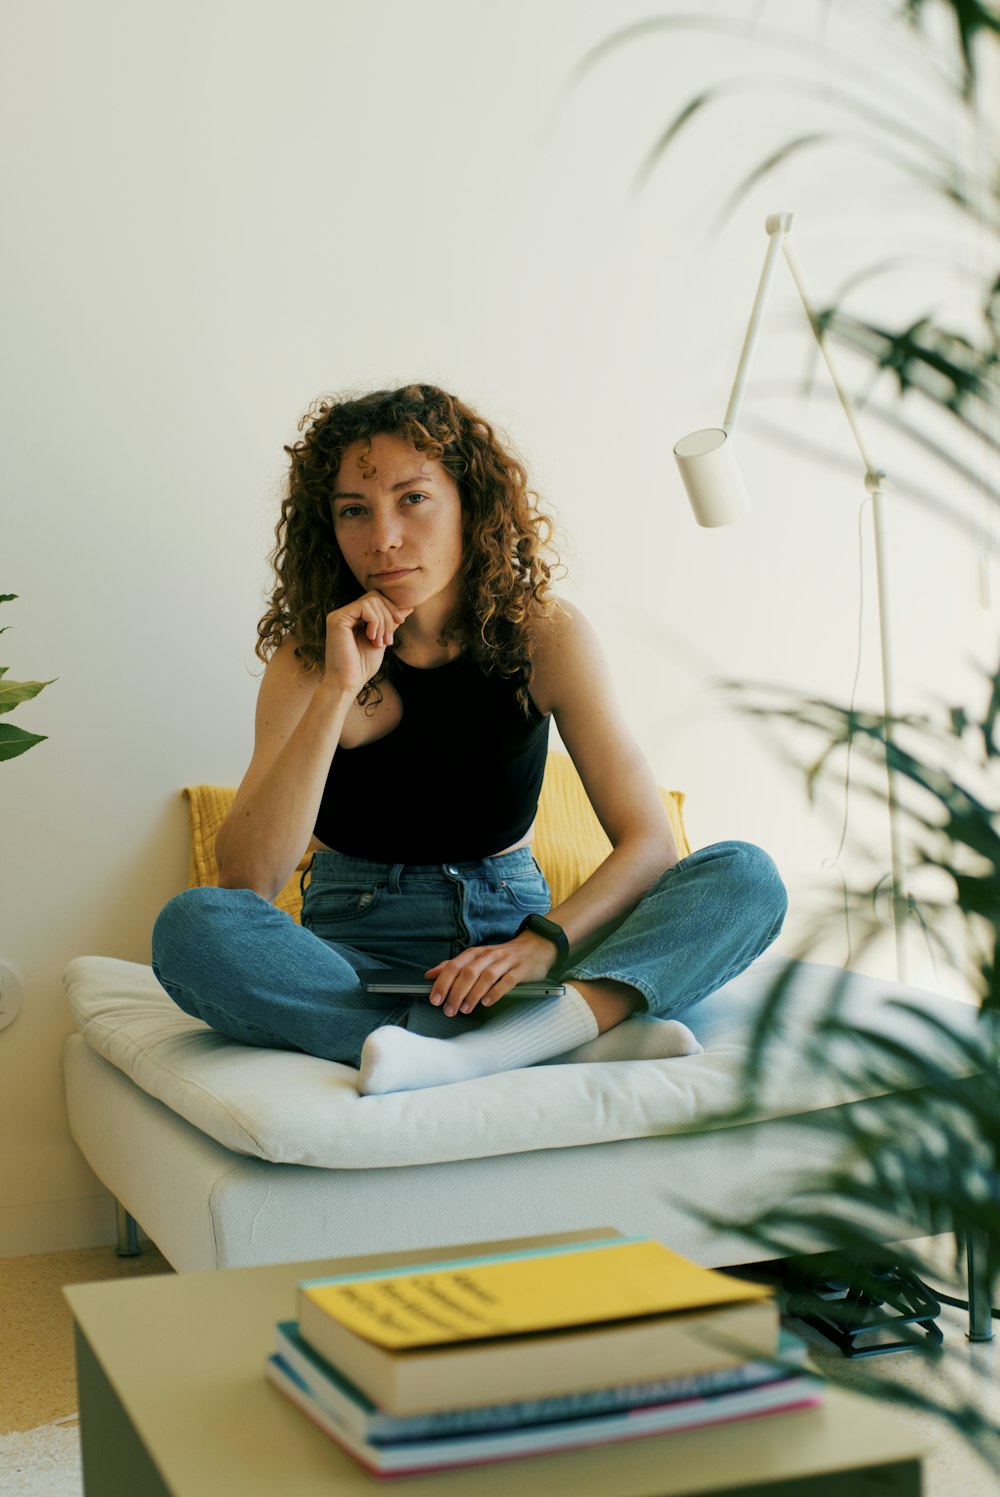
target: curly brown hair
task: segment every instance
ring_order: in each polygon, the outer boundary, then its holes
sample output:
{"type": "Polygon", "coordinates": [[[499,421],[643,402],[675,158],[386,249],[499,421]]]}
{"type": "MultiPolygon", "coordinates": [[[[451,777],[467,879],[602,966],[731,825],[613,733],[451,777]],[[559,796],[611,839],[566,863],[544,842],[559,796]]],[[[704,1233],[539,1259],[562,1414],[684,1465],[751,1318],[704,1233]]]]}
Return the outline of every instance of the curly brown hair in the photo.
{"type": "MultiPolygon", "coordinates": [[[[500,442],[491,424],[455,396],[431,384],[411,384],[398,389],[317,399],[298,424],[302,439],[287,447],[291,469],[270,558],[276,578],[269,608],[259,622],[256,654],[265,662],[287,635],[295,637],[295,653],[307,671],[323,665],[327,614],[360,596],[363,590],[343,559],[334,532],[329,504],[344,450],[359,440],[369,444],[374,435],[397,435],[442,465],[458,486],[462,511],[464,555],[459,603],[442,632],[442,640],[458,641],[464,654],[487,668],[519,677],[518,697],[527,712],[533,617],[556,606],[549,592],[557,561],[551,548],[553,521],[537,508],[538,496],[527,485],[527,471],[517,456],[500,442]]],[[[391,673],[392,652],[388,650],[382,667],[357,697],[362,706],[382,699],[377,684],[391,673]]]]}

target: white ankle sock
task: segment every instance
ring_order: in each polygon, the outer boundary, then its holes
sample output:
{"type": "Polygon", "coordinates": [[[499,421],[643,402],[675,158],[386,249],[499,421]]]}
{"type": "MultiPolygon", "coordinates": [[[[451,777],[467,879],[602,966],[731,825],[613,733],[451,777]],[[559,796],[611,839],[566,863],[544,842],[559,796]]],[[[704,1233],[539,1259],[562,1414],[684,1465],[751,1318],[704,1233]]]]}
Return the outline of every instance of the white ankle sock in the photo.
{"type": "Polygon", "coordinates": [[[689,1028],[679,1021],[657,1019],[647,1013],[638,1013],[573,1050],[550,1058],[547,1064],[577,1063],[607,1061],[669,1058],[702,1053],[703,1048],[689,1028]]]}
{"type": "Polygon", "coordinates": [[[445,1039],[430,1038],[393,1025],[385,1025],[370,1034],[362,1049],[358,1091],[366,1095],[427,1088],[532,1065],[596,1037],[598,1032],[597,1019],[583,997],[568,984],[562,997],[524,1002],[488,1018],[478,1030],[445,1039]]]}

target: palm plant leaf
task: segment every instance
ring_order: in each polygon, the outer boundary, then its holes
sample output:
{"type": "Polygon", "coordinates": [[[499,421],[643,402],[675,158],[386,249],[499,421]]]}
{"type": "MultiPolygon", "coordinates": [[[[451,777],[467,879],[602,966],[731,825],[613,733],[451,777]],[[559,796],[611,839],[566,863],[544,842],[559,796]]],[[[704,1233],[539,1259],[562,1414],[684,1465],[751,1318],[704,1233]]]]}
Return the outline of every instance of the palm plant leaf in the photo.
{"type": "MultiPolygon", "coordinates": [[[[843,754],[859,752],[864,794],[884,804],[886,767],[899,791],[914,868],[949,895],[908,899],[932,954],[969,979],[981,1005],[974,1026],[959,1034],[913,1001],[892,1004],[901,1022],[888,1033],[851,1010],[851,973],[834,968],[805,1036],[796,1006],[795,962],[781,963],[754,1019],[738,1103],[707,1121],[722,1128],[754,1116],[753,1098],[768,1068],[788,1063],[789,1043],[802,1066],[819,1068],[836,1085],[881,1095],[797,1118],[804,1128],[833,1131],[838,1167],[805,1175],[783,1206],[747,1222],[726,1221],[709,1212],[694,1212],[712,1231],[739,1229],[772,1257],[796,1256],[802,1243],[826,1242],[861,1265],[885,1260],[887,1237],[869,1225],[875,1219],[896,1221],[899,1239],[954,1232],[959,1248],[971,1232],[987,1236],[990,1273],[1000,1268],[1000,829],[993,771],[999,750],[1000,669],[989,676],[988,702],[980,714],[955,705],[893,719],[744,682],[723,686],[757,729],[812,738],[806,762],[782,749],[803,773],[808,799],[815,805],[843,754]]],[[[794,138],[768,143],[723,198],[716,222],[724,221],[758,184],[827,147],[859,144],[923,192],[973,221],[978,235],[1000,234],[1000,184],[992,142],[982,153],[964,151],[963,127],[982,136],[985,117],[977,111],[982,47],[1000,37],[1000,12],[980,0],[903,0],[901,7],[854,5],[853,16],[878,28],[873,68],[860,56],[733,16],[680,13],[624,26],[585,55],[570,80],[570,87],[620,48],[686,30],[740,39],[789,62],[789,76],[776,84],[786,93],[812,92],[827,114],[798,116],[794,138]],[[954,53],[922,31],[931,11],[954,24],[954,53]],[[888,45],[906,61],[892,70],[881,66],[888,45]]],[[[1000,448],[993,417],[1000,359],[1000,277],[991,263],[979,300],[980,323],[972,333],[921,307],[895,324],[848,308],[845,297],[887,266],[883,263],[847,280],[816,320],[817,333],[850,348],[865,360],[870,390],[889,391],[902,415],[865,399],[875,418],[907,434],[921,457],[928,453],[977,500],[984,489],[982,475],[966,456],[971,442],[990,456],[1000,448]],[[945,438],[928,434],[920,420],[928,402],[949,416],[945,438]]],[[[635,185],[645,187],[654,168],[710,113],[749,89],[775,90],[775,78],[758,76],[700,85],[671,115],[642,162],[635,185]]],[[[952,1422],[1000,1469],[1000,1429],[959,1391],[942,1407],[948,1361],[940,1358],[941,1374],[931,1397],[888,1381],[869,1390],[952,1422]]],[[[844,888],[844,914],[856,930],[858,956],[885,936],[885,904],[897,910],[901,892],[884,875],[867,887],[844,888]]],[[[898,486],[933,513],[973,531],[952,500],[917,481],[898,486]]],[[[808,956],[839,916],[825,909],[812,919],[795,955],[808,956]]],[[[918,1254],[894,1241],[893,1258],[926,1273],[918,1254]]],[[[816,450],[782,430],[783,444],[816,450]]],[[[704,1119],[677,1132],[705,1130],[704,1119]]]]}
{"type": "MultiPolygon", "coordinates": [[[[972,98],[978,78],[977,57],[977,44],[983,35],[1000,34],[1000,15],[979,0],[945,0],[946,6],[952,13],[959,38],[964,68],[962,91],[966,99],[972,98]]],[[[906,0],[905,13],[912,22],[917,23],[929,7],[928,0],[906,0]]]]}
{"type": "MultiPolygon", "coordinates": [[[[916,127],[911,118],[903,123],[888,112],[875,108],[861,91],[841,88],[827,80],[819,91],[824,102],[839,107],[848,118],[863,120],[875,133],[861,138],[879,149],[881,136],[896,140],[910,152],[926,154],[936,164],[933,172],[918,169],[920,156],[892,156],[894,162],[913,172],[927,185],[948,182],[950,191],[953,176],[949,154],[939,144],[940,137],[916,127]]],[[[656,165],[691,123],[707,109],[743,92],[799,94],[813,102],[818,95],[815,82],[786,77],[755,74],[749,78],[730,79],[706,89],[686,102],[656,139],[634,179],[633,190],[639,190],[644,186],[656,165]]],[[[836,131],[823,131],[816,134],[815,141],[836,139],[836,131]]],[[[765,175],[785,158],[778,157],[758,174],[765,175]]]]}
{"type": "MultiPolygon", "coordinates": [[[[790,55],[800,71],[802,63],[816,62],[817,45],[786,30],[763,26],[756,21],[737,17],[711,16],[696,12],[681,12],[677,14],[650,18],[624,26],[592,47],[571,71],[564,86],[564,92],[569,93],[593,70],[617,51],[634,43],[644,44],[654,34],[689,31],[739,38],[775,52],[790,55]]],[[[886,70],[868,67],[859,55],[826,48],[824,54],[840,76],[851,77],[873,97],[894,98],[911,117],[930,106],[926,86],[909,91],[898,74],[887,74],[886,70]]],[[[913,51],[913,65],[926,73],[927,79],[947,87],[950,81],[948,72],[931,51],[919,47],[913,51]]]]}
{"type": "MultiPolygon", "coordinates": [[[[844,449],[822,444],[758,415],[745,414],[741,419],[745,431],[752,431],[765,439],[779,442],[784,450],[822,463],[824,470],[843,473],[861,483],[863,476],[858,458],[847,454],[844,449]]],[[[911,478],[893,478],[895,493],[918,506],[925,513],[945,522],[974,542],[981,538],[982,524],[956,508],[954,499],[911,478]]],[[[966,480],[973,491],[978,492],[981,481],[979,470],[971,465],[953,461],[950,451],[914,426],[912,422],[903,420],[888,411],[872,408],[870,413],[878,422],[902,431],[910,441],[945,464],[953,466],[955,479],[966,480]]],[[[1000,497],[987,492],[985,498],[992,503],[1000,503],[1000,497]]]]}
{"type": "Polygon", "coordinates": [[[978,401],[986,405],[995,397],[1000,358],[994,347],[979,348],[965,336],[937,325],[928,317],[920,318],[901,330],[895,331],[830,307],[819,313],[817,319],[821,336],[830,330],[844,343],[868,355],[880,370],[889,371],[895,376],[901,396],[912,389],[920,391],[955,414],[964,414],[969,401],[978,401]]]}

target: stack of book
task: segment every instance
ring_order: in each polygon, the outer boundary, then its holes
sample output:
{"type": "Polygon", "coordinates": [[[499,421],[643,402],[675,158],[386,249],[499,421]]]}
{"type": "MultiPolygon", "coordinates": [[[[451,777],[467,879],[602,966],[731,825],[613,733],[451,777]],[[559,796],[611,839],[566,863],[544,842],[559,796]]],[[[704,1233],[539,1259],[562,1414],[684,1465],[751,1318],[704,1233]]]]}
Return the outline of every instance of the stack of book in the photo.
{"type": "Polygon", "coordinates": [[[780,1327],[773,1288],[700,1267],[657,1242],[607,1234],[593,1239],[465,1257],[389,1270],[304,1281],[298,1288],[298,1321],[280,1322],[265,1374],[277,1387],[366,1469],[381,1477],[409,1475],[619,1441],[814,1405],[821,1400],[821,1380],[805,1368],[805,1345],[780,1327]]]}

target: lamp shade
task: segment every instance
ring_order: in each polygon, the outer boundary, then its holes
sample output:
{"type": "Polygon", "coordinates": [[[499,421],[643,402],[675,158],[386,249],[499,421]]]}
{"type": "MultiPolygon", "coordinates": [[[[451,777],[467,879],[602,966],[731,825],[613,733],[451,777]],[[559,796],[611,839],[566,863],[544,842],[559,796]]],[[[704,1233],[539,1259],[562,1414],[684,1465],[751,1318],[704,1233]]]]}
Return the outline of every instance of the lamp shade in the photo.
{"type": "Polygon", "coordinates": [[[674,455],[697,522],[703,527],[716,527],[729,524],[741,517],[750,507],[748,494],[735,457],[733,437],[722,428],[710,428],[697,431],[681,439],[674,447],[674,455]]]}

